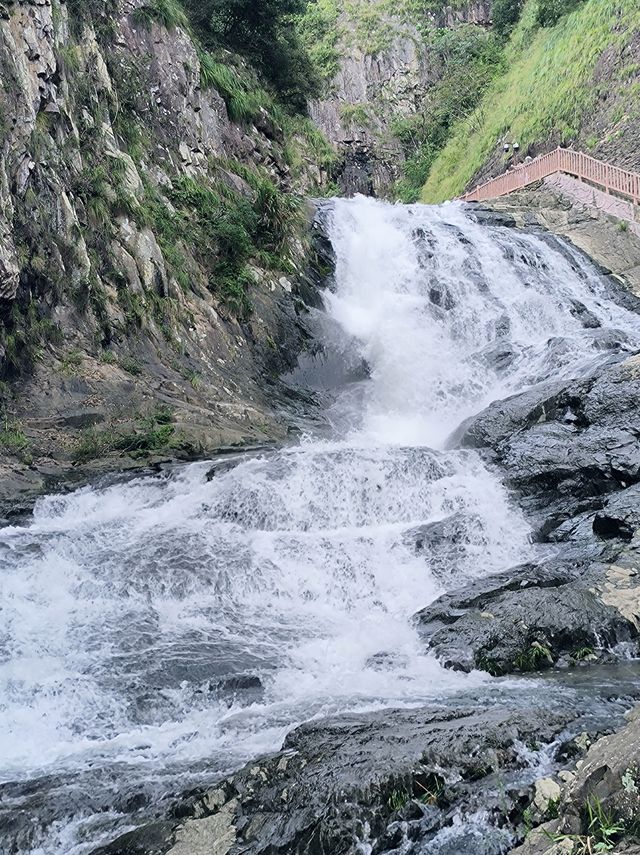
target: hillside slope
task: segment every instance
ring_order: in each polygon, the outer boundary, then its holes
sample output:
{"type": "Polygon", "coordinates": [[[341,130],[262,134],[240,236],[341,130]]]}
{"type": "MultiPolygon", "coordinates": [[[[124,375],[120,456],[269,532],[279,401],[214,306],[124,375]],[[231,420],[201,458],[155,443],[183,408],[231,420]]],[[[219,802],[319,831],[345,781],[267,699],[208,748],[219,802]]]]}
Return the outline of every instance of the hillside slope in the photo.
{"type": "Polygon", "coordinates": [[[519,23],[506,47],[504,71],[492,83],[475,111],[456,125],[448,142],[434,162],[423,190],[423,201],[439,202],[460,194],[464,189],[503,171],[509,161],[502,151],[503,142],[519,142],[521,157],[540,154],[558,145],[570,145],[616,165],[640,170],[640,115],[640,7],[636,0],[584,0],[575,10],[562,16],[554,25],[540,26],[537,22],[538,0],[527,0],[519,23]]]}

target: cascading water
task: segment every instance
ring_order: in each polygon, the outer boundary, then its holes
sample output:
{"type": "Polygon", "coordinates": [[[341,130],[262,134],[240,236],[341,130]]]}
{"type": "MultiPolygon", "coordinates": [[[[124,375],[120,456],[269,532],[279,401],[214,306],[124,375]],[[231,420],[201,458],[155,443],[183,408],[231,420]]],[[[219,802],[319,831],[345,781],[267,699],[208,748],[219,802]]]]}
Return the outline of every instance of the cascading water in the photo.
{"type": "Polygon", "coordinates": [[[450,673],[424,652],[410,620],[415,611],[471,575],[496,572],[532,556],[528,527],[498,480],[473,451],[445,451],[447,438],[462,420],[494,400],[550,377],[579,375],[617,346],[640,347],[639,317],[608,301],[600,274],[574,251],[549,238],[473,223],[460,205],[396,207],[361,198],[332,202],[329,229],[337,260],[335,289],[327,293],[321,322],[327,359],[350,365],[365,361],[368,377],[341,384],[322,426],[288,449],[227,461],[207,480],[208,464],[196,464],[170,474],[40,499],[30,524],[0,530],[0,782],[0,826],[9,851],[81,855],[145,818],[146,807],[201,781],[207,781],[280,744],[285,733],[302,720],[340,711],[409,705],[468,691],[499,691],[491,677],[450,673]],[[456,520],[455,550],[445,543],[416,551],[416,531],[448,517],[456,520]]]}

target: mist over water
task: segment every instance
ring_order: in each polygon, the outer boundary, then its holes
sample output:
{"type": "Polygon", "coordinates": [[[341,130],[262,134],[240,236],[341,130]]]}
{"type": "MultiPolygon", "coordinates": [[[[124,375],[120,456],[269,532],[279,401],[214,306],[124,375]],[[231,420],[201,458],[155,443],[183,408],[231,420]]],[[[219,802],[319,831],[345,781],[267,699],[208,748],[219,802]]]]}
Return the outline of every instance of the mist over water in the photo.
{"type": "Polygon", "coordinates": [[[460,206],[394,206],[359,198],[334,201],[325,212],[337,262],[334,288],[325,294],[324,357],[316,367],[320,377],[328,364],[368,367],[366,380],[356,372],[335,387],[323,427],[312,430],[295,446],[250,457],[240,455],[207,480],[208,464],[194,464],[170,474],[40,499],[29,525],[0,529],[0,774],[8,811],[25,808],[40,817],[36,834],[15,833],[23,851],[80,855],[135,823],[134,812],[168,794],[216,777],[261,753],[279,748],[285,733],[302,720],[337,712],[416,704],[469,691],[499,691],[491,677],[447,671],[423,649],[411,622],[412,614],[469,577],[506,569],[534,555],[527,524],[498,479],[472,451],[445,450],[447,438],[462,420],[492,402],[548,378],[578,376],[607,355],[612,342],[640,347],[639,318],[609,301],[600,274],[571,249],[549,238],[474,223],[460,206]],[[454,551],[436,543],[425,551],[416,550],[416,528],[454,517],[459,531],[454,551]],[[31,789],[20,784],[41,779],[42,803],[31,789]]]}

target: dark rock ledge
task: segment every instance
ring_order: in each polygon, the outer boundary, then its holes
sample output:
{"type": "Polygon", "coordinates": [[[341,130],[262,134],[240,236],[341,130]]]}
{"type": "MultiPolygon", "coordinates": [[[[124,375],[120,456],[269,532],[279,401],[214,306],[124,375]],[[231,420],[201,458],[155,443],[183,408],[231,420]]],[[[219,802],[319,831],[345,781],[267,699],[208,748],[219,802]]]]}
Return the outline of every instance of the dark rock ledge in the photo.
{"type": "Polygon", "coordinates": [[[524,742],[533,750],[556,739],[575,715],[570,709],[552,710],[549,703],[516,711],[500,705],[485,706],[484,710],[432,708],[348,716],[303,726],[288,736],[282,752],[251,764],[216,788],[187,797],[171,817],[127,834],[93,855],[261,855],[293,852],[308,855],[333,855],[369,851],[374,855],[392,850],[405,838],[426,843],[436,839],[440,830],[452,827],[461,810],[467,815],[482,809],[498,828],[519,819],[528,800],[528,787],[535,774],[522,751],[524,742]],[[368,843],[372,850],[357,848],[368,843]]]}

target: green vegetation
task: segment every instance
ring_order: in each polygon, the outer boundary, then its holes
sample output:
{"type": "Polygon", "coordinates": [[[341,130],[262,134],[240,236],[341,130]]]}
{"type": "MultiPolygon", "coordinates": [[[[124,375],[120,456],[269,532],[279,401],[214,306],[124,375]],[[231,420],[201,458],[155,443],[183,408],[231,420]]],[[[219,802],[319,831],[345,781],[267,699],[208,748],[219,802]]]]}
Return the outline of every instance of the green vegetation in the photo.
{"type": "Polygon", "coordinates": [[[60,344],[62,340],[62,333],[59,327],[46,316],[47,307],[30,298],[26,304],[19,300],[15,301],[0,330],[0,345],[5,352],[0,368],[0,380],[15,379],[31,373],[41,356],[43,348],[46,344],[60,344]]]}
{"type": "Polygon", "coordinates": [[[475,664],[478,669],[486,672],[493,676],[501,676],[504,672],[502,665],[492,658],[485,655],[480,655],[476,661],[475,664]]]}
{"type": "Polygon", "coordinates": [[[594,655],[594,651],[592,647],[586,646],[575,650],[571,655],[572,660],[576,661],[581,661],[589,657],[594,655]]]}
{"type": "Polygon", "coordinates": [[[583,0],[538,0],[537,19],[538,23],[542,26],[551,26],[556,24],[562,16],[574,10],[583,0]]]}
{"type": "Polygon", "coordinates": [[[140,376],[142,373],[142,367],[139,361],[132,357],[128,356],[124,356],[117,360],[118,366],[124,371],[134,376],[140,376]]]}
{"type": "Polygon", "coordinates": [[[492,11],[493,27],[495,32],[502,37],[506,37],[517,23],[520,17],[524,0],[494,0],[492,11]]]}
{"type": "Polygon", "coordinates": [[[616,820],[615,814],[611,811],[605,809],[602,802],[595,796],[588,799],[586,806],[588,825],[588,832],[593,837],[595,844],[595,851],[598,851],[598,846],[602,852],[613,848],[617,838],[624,830],[624,824],[616,820]]]}
{"type": "Polygon", "coordinates": [[[225,49],[244,56],[264,77],[283,101],[295,111],[306,112],[307,101],[317,93],[318,88],[312,62],[295,28],[295,18],[305,10],[305,0],[261,0],[260,4],[252,0],[181,0],[189,15],[193,28],[206,50],[225,49]]]}
{"type": "Polygon", "coordinates": [[[187,16],[184,9],[178,0],[150,0],[137,9],[133,14],[134,19],[138,24],[149,25],[154,21],[169,29],[173,29],[177,27],[188,29],[189,24],[187,16]]]}
{"type": "MultiPolygon", "coordinates": [[[[585,0],[559,19],[554,26],[539,27],[538,0],[526,0],[520,20],[506,47],[504,70],[490,85],[476,108],[467,117],[457,121],[443,150],[433,161],[422,196],[425,202],[439,202],[459,195],[491,156],[501,154],[500,145],[504,138],[518,141],[522,152],[542,142],[568,142],[578,135],[582,121],[599,95],[598,87],[593,85],[593,71],[604,50],[625,44],[630,34],[640,28],[640,8],[635,0],[585,0]],[[611,27],[611,20],[616,20],[616,28],[611,27]]],[[[623,93],[620,97],[631,98],[623,93]]]]}
{"type": "Polygon", "coordinates": [[[553,663],[552,653],[548,647],[537,642],[533,642],[529,647],[521,651],[515,659],[514,664],[517,669],[523,672],[531,672],[553,663]]]}
{"type": "Polygon", "coordinates": [[[344,123],[348,126],[368,127],[371,124],[372,118],[369,105],[360,103],[350,104],[346,103],[341,106],[341,117],[344,123]]]}
{"type": "Polygon", "coordinates": [[[431,88],[419,111],[411,117],[398,120],[392,125],[392,132],[402,144],[406,159],[403,165],[403,175],[396,188],[396,194],[402,201],[413,202],[417,200],[434,161],[449,138],[452,128],[474,110],[487,87],[502,68],[503,52],[501,39],[474,26],[463,26],[452,30],[433,31],[428,38],[430,49],[435,61],[441,68],[441,81],[431,88]]]}
{"type": "Polygon", "coordinates": [[[83,463],[115,453],[126,454],[133,457],[144,457],[153,452],[168,451],[172,446],[175,430],[173,426],[173,412],[164,405],[156,408],[148,415],[141,418],[138,425],[132,429],[126,430],[114,424],[104,428],[89,428],[83,432],[73,451],[73,458],[76,463],[83,463]]]}
{"type": "Polygon", "coordinates": [[[284,254],[289,233],[300,211],[297,197],[281,192],[267,175],[231,162],[225,162],[225,168],[232,167],[249,185],[253,197],[243,196],[222,178],[207,182],[187,177],[177,178],[167,193],[171,208],[156,191],[149,188],[141,215],[152,228],[169,265],[184,266],[183,246],[190,245],[197,261],[208,276],[207,287],[221,298],[232,314],[245,320],[251,312],[249,289],[253,281],[248,265],[252,259],[269,268],[282,269],[288,267],[284,254]]]}
{"type": "Polygon", "coordinates": [[[231,120],[240,123],[248,123],[254,120],[262,109],[271,112],[274,107],[273,98],[259,85],[256,79],[252,80],[246,71],[232,65],[229,60],[219,61],[210,53],[200,52],[201,74],[201,84],[204,89],[213,88],[217,90],[224,100],[231,120]]]}
{"type": "Polygon", "coordinates": [[[595,796],[590,796],[585,804],[583,814],[583,824],[584,834],[552,834],[545,832],[554,842],[559,843],[567,840],[573,844],[573,851],[578,855],[592,855],[613,850],[623,834],[627,831],[625,823],[618,819],[614,811],[605,808],[601,800],[595,796]]]}
{"type": "Polygon", "coordinates": [[[0,427],[0,446],[10,453],[19,454],[26,451],[30,446],[30,441],[19,424],[9,421],[6,414],[0,427]]]}
{"type": "Polygon", "coordinates": [[[117,0],[67,0],[71,32],[76,38],[81,37],[84,25],[90,21],[93,23],[98,40],[104,43],[111,41],[115,32],[115,18],[117,10],[117,0]]]}
{"type": "Polygon", "coordinates": [[[340,59],[339,42],[343,34],[339,24],[340,8],[337,0],[313,0],[308,3],[305,11],[298,21],[297,28],[301,39],[310,57],[316,71],[326,88],[338,72],[340,59]]]}
{"type": "Polygon", "coordinates": [[[393,812],[396,812],[400,810],[406,805],[409,800],[409,795],[406,791],[399,789],[394,789],[389,796],[387,802],[389,810],[393,812]]]}
{"type": "Polygon", "coordinates": [[[81,352],[77,350],[73,350],[63,355],[60,360],[60,369],[63,374],[73,374],[81,365],[83,360],[83,356],[81,352]]]}
{"type": "Polygon", "coordinates": [[[438,805],[444,797],[446,786],[444,779],[436,773],[421,774],[413,778],[408,788],[404,785],[393,789],[387,799],[387,806],[391,812],[398,812],[411,800],[427,805],[438,805]]]}
{"type": "Polygon", "coordinates": [[[304,167],[305,159],[310,161],[318,167],[330,172],[338,159],[337,152],[330,144],[325,137],[309,118],[300,116],[292,116],[284,114],[280,116],[285,137],[284,146],[284,157],[294,175],[299,175],[304,167]]]}

